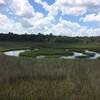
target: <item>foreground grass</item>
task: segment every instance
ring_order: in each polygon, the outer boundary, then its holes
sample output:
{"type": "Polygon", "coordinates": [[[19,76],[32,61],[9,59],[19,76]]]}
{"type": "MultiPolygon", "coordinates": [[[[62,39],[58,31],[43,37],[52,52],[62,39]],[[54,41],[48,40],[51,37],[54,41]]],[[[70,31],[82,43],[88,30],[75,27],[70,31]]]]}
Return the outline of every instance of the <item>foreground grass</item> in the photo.
{"type": "MultiPolygon", "coordinates": [[[[100,51],[100,47],[97,45],[76,45],[56,44],[41,44],[27,43],[15,43],[1,42],[0,45],[0,54],[1,52],[0,59],[0,100],[100,100],[100,60],[87,60],[83,59],[71,60],[66,60],[53,58],[37,59],[33,58],[29,58],[19,57],[21,58],[14,57],[10,57],[3,55],[2,56],[2,51],[18,49],[30,47],[31,48],[44,48],[63,49],[71,49],[76,50],[76,49],[81,52],[85,49],[92,50],[100,51]]],[[[50,52],[53,53],[55,52],[50,52]]]]}
{"type": "Polygon", "coordinates": [[[8,57],[3,55],[1,56],[0,57],[0,99],[3,100],[100,100],[100,75],[100,60],[71,60],[51,59],[43,59],[39,60],[28,58],[24,58],[8,57]]]}

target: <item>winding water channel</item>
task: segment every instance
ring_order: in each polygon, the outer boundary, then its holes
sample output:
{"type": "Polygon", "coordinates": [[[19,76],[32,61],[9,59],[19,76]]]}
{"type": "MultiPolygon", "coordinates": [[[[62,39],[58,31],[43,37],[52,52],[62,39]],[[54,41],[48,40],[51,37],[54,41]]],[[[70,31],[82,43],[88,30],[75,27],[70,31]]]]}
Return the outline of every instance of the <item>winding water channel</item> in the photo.
{"type": "Polygon", "coordinates": [[[10,56],[14,56],[19,57],[20,55],[20,53],[22,53],[26,51],[29,51],[27,50],[14,50],[12,51],[8,51],[4,52],[4,55],[10,56]]]}
{"type": "MultiPolygon", "coordinates": [[[[60,59],[77,59],[78,57],[82,57],[87,56],[87,54],[93,54],[93,56],[88,56],[88,59],[96,59],[100,58],[100,53],[95,52],[87,50],[85,50],[84,53],[87,53],[85,54],[78,52],[73,52],[73,55],[71,56],[61,56],[60,59]]],[[[19,57],[20,55],[20,53],[22,53],[26,51],[30,51],[28,50],[15,50],[13,51],[8,51],[4,52],[5,55],[10,56],[14,56],[19,57]]],[[[42,55],[35,57],[38,59],[42,59],[46,57],[47,56],[43,56],[42,55]]]]}

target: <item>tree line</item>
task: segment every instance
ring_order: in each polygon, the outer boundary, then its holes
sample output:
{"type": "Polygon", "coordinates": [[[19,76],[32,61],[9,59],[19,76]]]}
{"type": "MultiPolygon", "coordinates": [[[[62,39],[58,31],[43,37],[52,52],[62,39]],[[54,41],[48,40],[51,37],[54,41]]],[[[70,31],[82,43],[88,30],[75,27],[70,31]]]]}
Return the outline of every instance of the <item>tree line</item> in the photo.
{"type": "Polygon", "coordinates": [[[93,43],[100,43],[100,36],[94,37],[75,37],[61,36],[56,36],[51,33],[46,35],[40,33],[36,34],[30,34],[24,33],[26,34],[22,34],[18,35],[20,34],[16,34],[14,33],[10,32],[8,33],[4,34],[6,33],[0,33],[0,41],[5,41],[20,42],[43,42],[58,43],[73,43],[71,44],[76,43],[82,43],[86,44],[93,43]]]}

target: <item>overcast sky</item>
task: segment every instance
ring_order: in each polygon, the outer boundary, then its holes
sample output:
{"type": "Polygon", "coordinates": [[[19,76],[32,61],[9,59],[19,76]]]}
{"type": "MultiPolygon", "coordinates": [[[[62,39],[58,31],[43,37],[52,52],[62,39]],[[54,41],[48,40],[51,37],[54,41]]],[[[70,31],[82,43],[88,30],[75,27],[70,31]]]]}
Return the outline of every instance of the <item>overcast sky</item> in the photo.
{"type": "Polygon", "coordinates": [[[56,35],[76,36],[95,36],[100,35],[100,0],[0,0],[0,32],[13,32],[21,34],[26,32],[29,33],[33,33],[35,34],[40,32],[41,33],[47,34],[48,33],[52,33],[56,35]]]}

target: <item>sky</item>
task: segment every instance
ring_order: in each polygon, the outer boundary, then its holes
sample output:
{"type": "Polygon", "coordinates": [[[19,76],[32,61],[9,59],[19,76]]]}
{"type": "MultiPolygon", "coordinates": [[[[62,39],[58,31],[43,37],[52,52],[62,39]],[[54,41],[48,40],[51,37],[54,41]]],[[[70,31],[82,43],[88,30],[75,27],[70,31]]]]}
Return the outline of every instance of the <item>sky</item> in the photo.
{"type": "Polygon", "coordinates": [[[100,36],[100,0],[0,0],[0,34],[1,32],[5,33],[8,32],[12,32],[20,34],[26,33],[30,34],[34,33],[33,34],[41,33],[46,34],[53,33],[54,35],[71,36],[100,36]]]}

